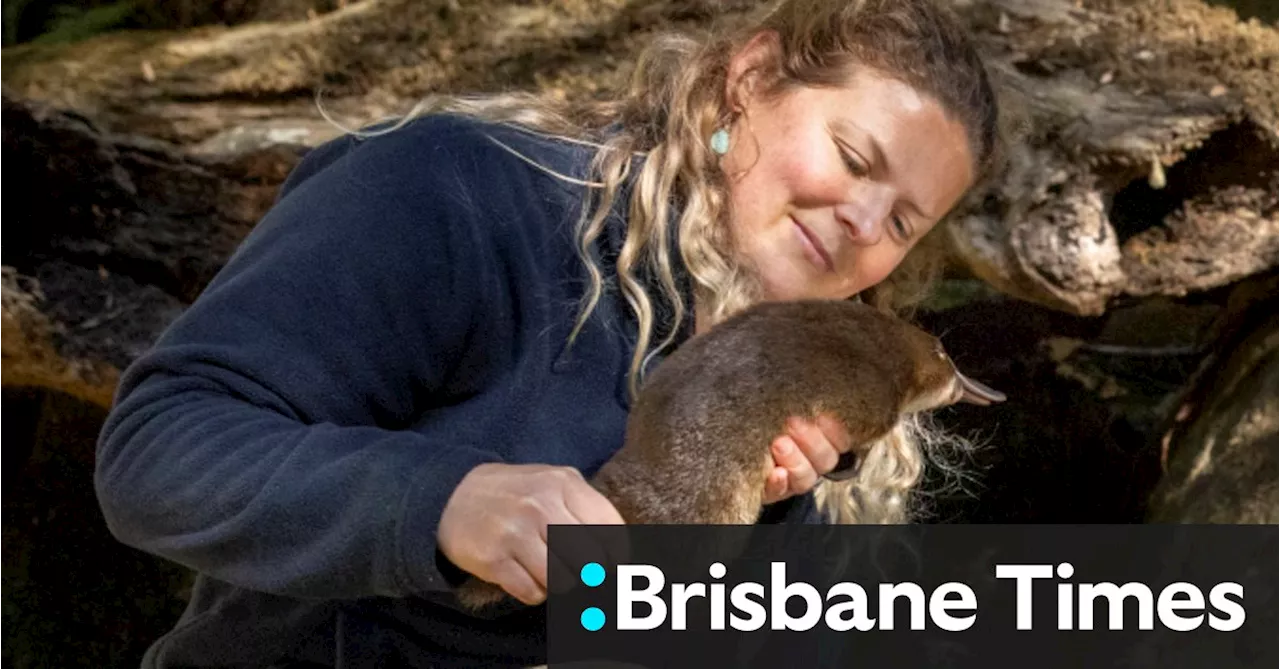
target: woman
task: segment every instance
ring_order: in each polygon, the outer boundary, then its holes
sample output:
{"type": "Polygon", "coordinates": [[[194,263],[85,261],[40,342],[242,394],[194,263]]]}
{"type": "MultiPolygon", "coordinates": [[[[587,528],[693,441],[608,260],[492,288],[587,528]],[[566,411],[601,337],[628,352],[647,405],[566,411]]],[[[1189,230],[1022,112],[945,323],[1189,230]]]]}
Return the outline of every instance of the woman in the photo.
{"type": "MultiPolygon", "coordinates": [[[[991,160],[996,114],[993,93],[959,23],[924,0],[785,1],[747,30],[704,40],[660,39],[639,64],[629,92],[616,102],[574,109],[525,98],[435,102],[396,126],[362,138],[346,137],[311,152],[286,182],[277,203],[197,301],[123,376],[116,405],[101,434],[96,484],[108,525],[120,540],[199,571],[191,605],[175,629],[149,649],[145,666],[333,666],[531,664],[541,660],[546,572],[545,527],[553,523],[619,523],[617,511],[584,481],[622,444],[627,406],[648,368],[682,341],[757,300],[861,297],[885,306],[906,257],[984,172],[991,160]],[[499,584],[521,601],[486,617],[464,614],[451,592],[469,573],[499,584]]],[[[812,489],[848,446],[838,423],[798,420],[772,444],[776,465],[762,522],[821,522],[812,489]]],[[[901,500],[919,475],[920,450],[908,439],[878,445],[847,496],[828,502],[849,520],[893,522],[907,518],[901,500]]]]}

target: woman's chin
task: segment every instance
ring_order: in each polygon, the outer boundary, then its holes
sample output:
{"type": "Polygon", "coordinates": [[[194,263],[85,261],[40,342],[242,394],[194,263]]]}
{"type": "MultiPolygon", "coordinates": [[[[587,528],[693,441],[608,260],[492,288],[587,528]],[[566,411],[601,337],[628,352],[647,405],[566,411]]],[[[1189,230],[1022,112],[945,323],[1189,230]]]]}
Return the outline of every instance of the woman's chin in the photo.
{"type": "Polygon", "coordinates": [[[817,299],[822,297],[822,287],[820,283],[811,271],[806,271],[806,267],[789,267],[785,268],[777,268],[763,277],[762,285],[765,301],[790,301],[806,299],[817,299]]]}

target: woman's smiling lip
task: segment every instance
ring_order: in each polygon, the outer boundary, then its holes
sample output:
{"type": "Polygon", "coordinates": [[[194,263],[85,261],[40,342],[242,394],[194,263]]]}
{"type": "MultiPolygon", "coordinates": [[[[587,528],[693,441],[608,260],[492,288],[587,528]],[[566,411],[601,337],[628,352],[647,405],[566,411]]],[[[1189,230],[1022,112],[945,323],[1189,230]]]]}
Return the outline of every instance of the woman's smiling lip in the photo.
{"type": "Polygon", "coordinates": [[[806,253],[815,264],[824,269],[834,272],[834,264],[832,258],[819,239],[793,216],[789,217],[799,232],[806,253]]]}

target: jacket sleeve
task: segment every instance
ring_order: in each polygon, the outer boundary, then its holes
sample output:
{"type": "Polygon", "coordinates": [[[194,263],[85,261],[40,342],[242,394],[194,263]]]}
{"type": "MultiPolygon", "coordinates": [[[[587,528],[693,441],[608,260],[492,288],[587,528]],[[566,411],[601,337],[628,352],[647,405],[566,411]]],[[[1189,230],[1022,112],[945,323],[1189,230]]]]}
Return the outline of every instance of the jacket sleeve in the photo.
{"type": "Polygon", "coordinates": [[[458,443],[447,431],[431,429],[433,412],[466,398],[500,357],[479,342],[503,340],[502,317],[486,299],[486,282],[500,281],[464,183],[476,183],[473,163],[444,144],[392,135],[362,143],[320,170],[305,162],[298,169],[314,171],[279,200],[201,295],[122,376],[116,400],[98,441],[95,486],[108,527],[123,542],[241,587],[305,598],[396,596],[448,589],[455,569],[439,556],[434,533],[444,504],[462,477],[477,464],[502,460],[487,444],[458,443]]]}
{"type": "Polygon", "coordinates": [[[758,524],[829,524],[828,520],[817,505],[813,491],[764,506],[758,524]]]}

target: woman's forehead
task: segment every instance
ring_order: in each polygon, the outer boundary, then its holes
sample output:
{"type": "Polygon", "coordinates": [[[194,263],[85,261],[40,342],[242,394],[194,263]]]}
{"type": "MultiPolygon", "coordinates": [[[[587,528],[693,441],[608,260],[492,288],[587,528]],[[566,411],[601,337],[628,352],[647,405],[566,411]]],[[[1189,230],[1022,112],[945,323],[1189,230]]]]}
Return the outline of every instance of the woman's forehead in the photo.
{"type": "Polygon", "coordinates": [[[907,202],[917,209],[920,217],[935,220],[943,216],[968,187],[973,175],[973,159],[968,133],[962,124],[950,116],[934,98],[901,81],[867,70],[853,75],[845,86],[817,91],[814,109],[841,139],[851,143],[855,150],[867,153],[864,158],[877,163],[882,174],[898,185],[907,202]]]}

